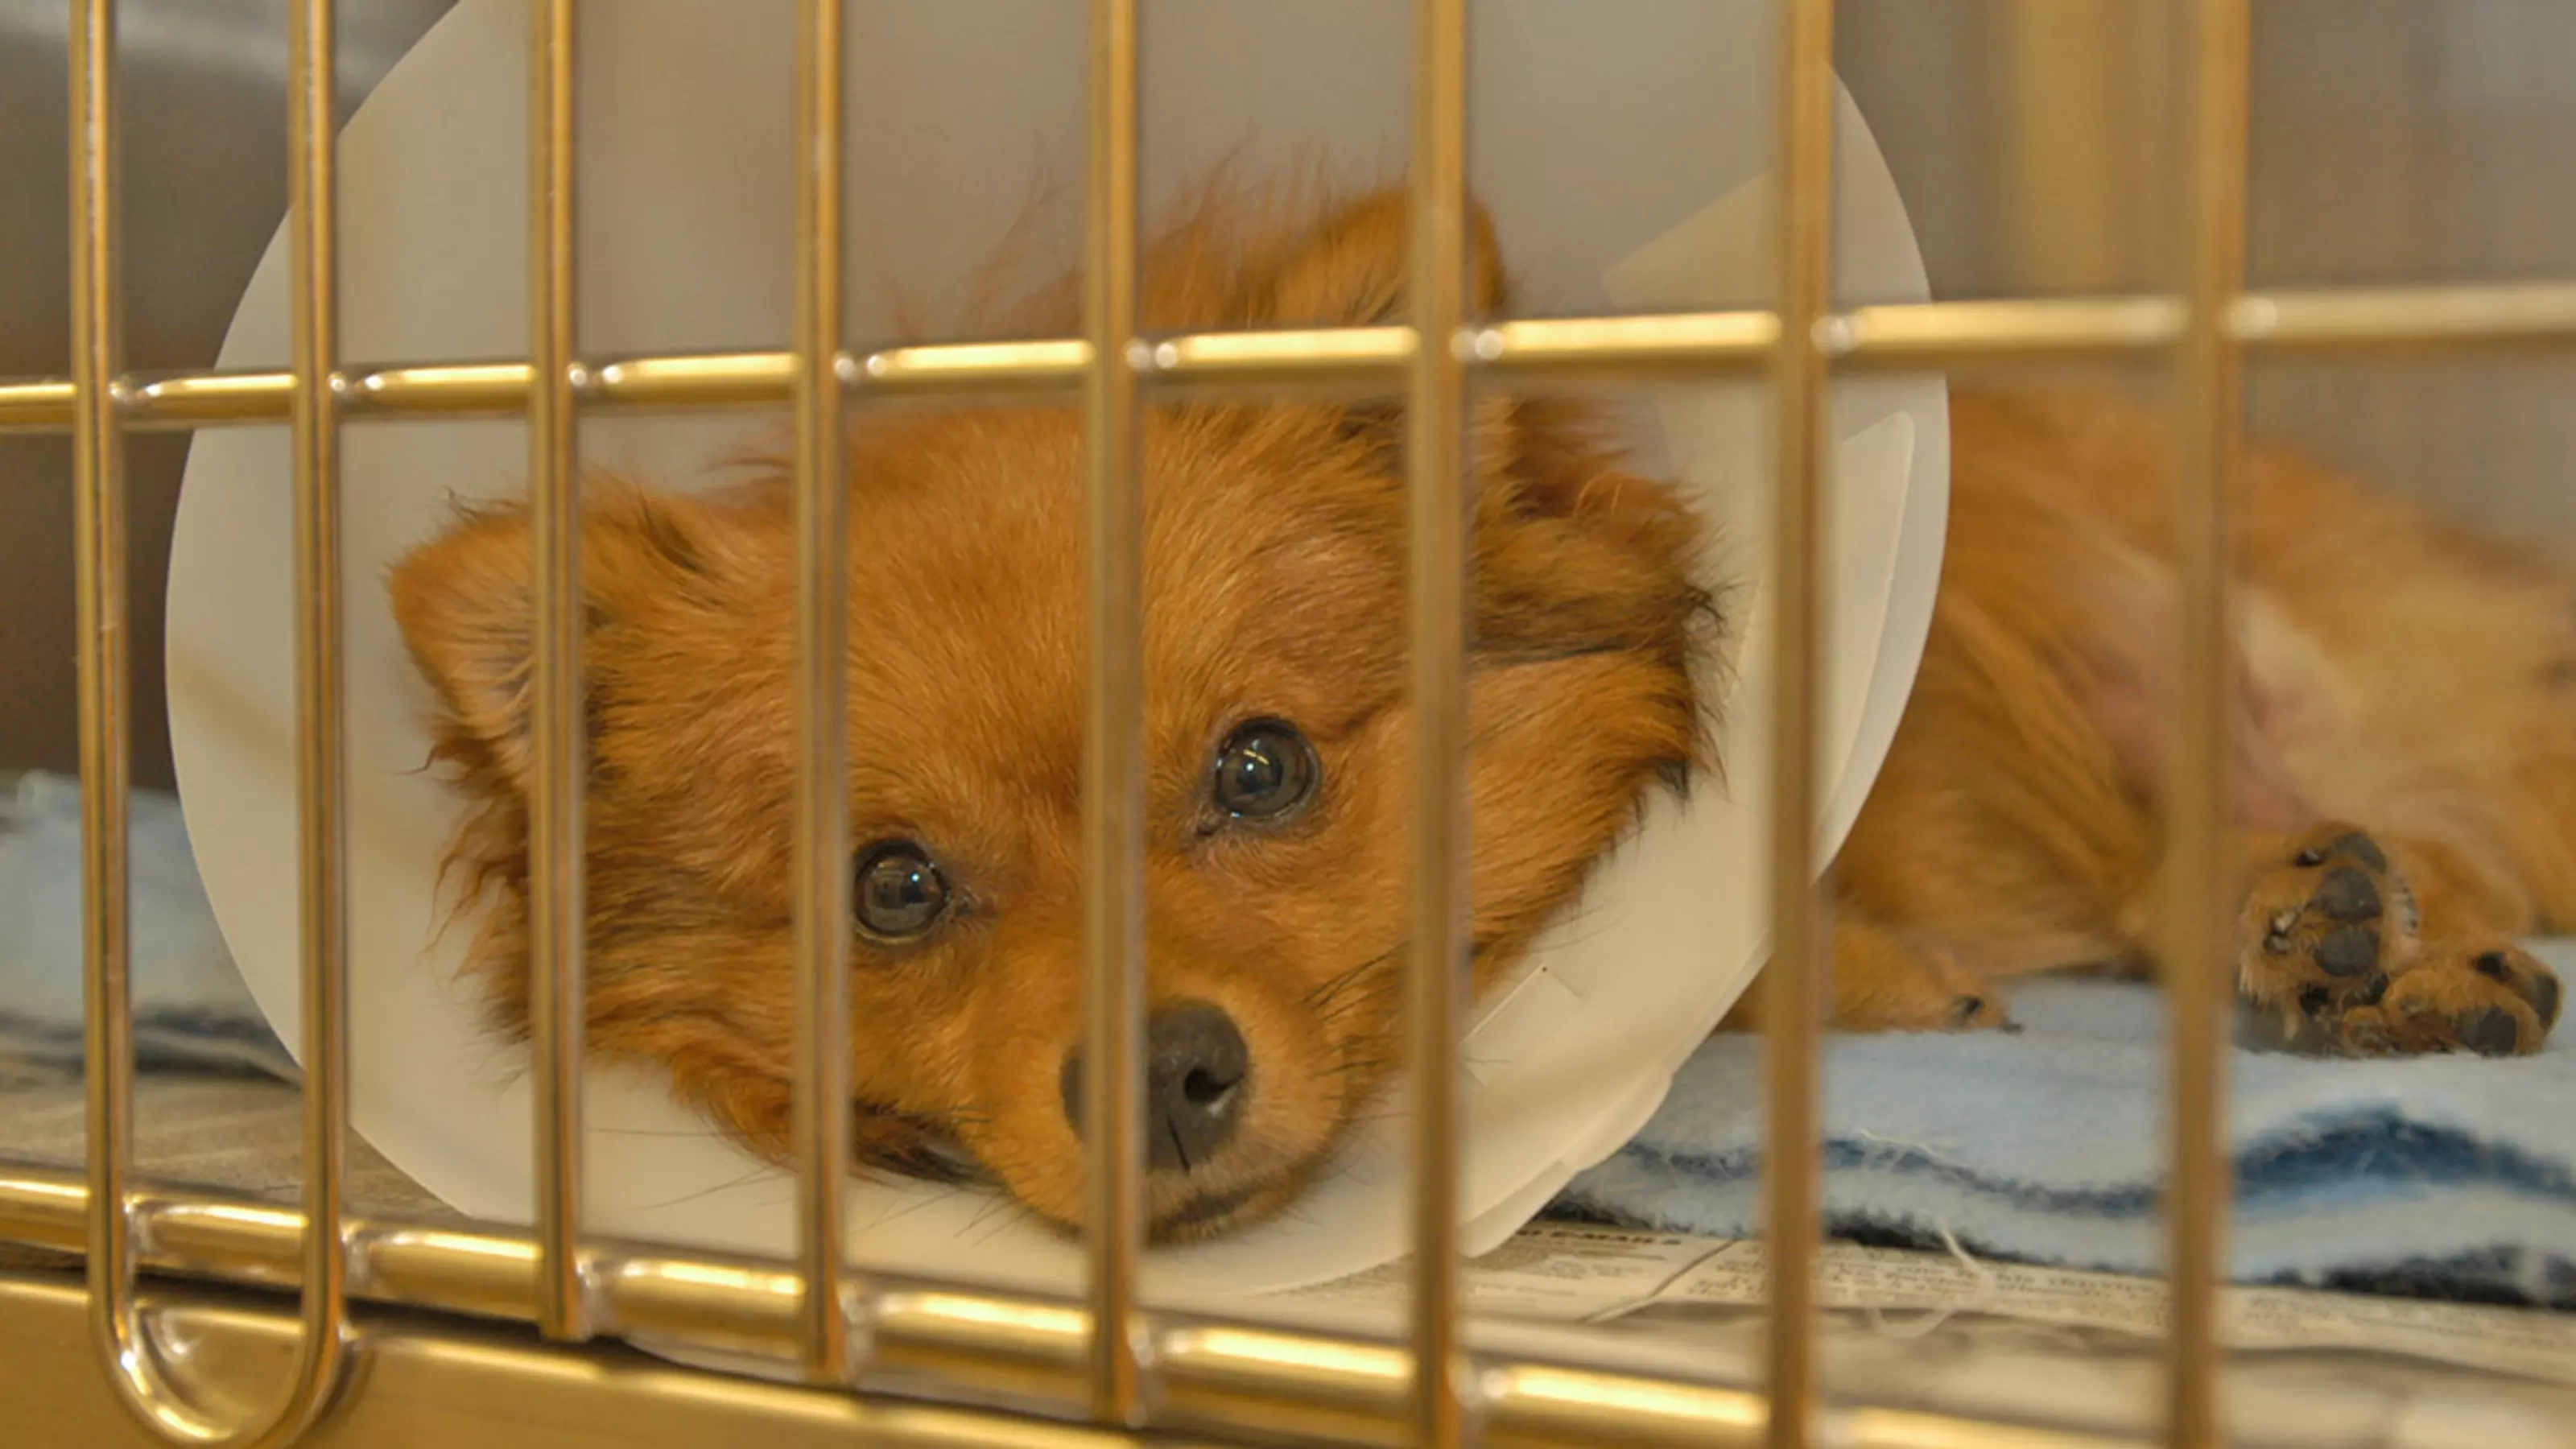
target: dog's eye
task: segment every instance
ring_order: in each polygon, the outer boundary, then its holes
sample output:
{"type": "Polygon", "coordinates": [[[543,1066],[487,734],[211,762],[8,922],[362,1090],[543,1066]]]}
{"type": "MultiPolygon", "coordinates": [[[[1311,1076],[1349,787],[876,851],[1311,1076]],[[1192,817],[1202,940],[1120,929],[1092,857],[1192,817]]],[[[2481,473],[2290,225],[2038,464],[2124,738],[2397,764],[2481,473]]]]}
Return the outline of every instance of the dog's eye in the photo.
{"type": "Polygon", "coordinates": [[[891,942],[907,940],[924,934],[947,913],[952,895],[944,874],[919,846],[906,840],[880,843],[861,853],[854,878],[853,909],[858,926],[872,937],[891,942]]]}
{"type": "Polygon", "coordinates": [[[1320,765],[1310,744],[1293,726],[1278,720],[1259,720],[1239,728],[1222,744],[1214,764],[1213,795],[1217,807],[1239,820],[1268,821],[1277,820],[1308,800],[1320,776],[1320,765]]]}

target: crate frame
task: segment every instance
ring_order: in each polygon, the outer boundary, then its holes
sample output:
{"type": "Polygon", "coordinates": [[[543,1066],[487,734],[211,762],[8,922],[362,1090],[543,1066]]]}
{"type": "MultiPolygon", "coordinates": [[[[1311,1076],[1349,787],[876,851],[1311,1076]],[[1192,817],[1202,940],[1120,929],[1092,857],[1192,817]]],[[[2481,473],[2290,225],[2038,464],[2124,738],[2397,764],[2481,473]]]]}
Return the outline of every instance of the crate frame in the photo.
{"type": "MultiPolygon", "coordinates": [[[[115,0],[71,0],[73,365],[69,376],[0,381],[0,432],[70,433],[74,441],[91,1159],[82,1176],[0,1167],[0,1240],[81,1252],[86,1284],[0,1276],[0,1319],[69,1354],[67,1323],[86,1336],[133,1420],[169,1443],[287,1445],[357,1432],[375,1383],[403,1373],[522,1386],[563,1351],[492,1337],[458,1314],[535,1324],[547,1341],[666,1334],[793,1357],[808,1389],[602,1368],[587,1386],[634,1433],[671,1432],[673,1406],[887,1442],[1117,1443],[1147,1430],[1445,1445],[1495,1443],[2076,1444],[2084,1440],[1822,1401],[1815,1380],[1819,995],[1828,907],[1798,846],[1813,827],[1824,498],[1818,483],[1832,377],[2108,357],[2164,362],[2183,443],[2176,473],[2182,612],[2181,751],[2169,806],[2173,898],[2163,955],[2189,959],[2223,939],[2227,561],[2248,354],[2350,355],[2576,348],[2576,283],[2249,293],[2244,283],[2251,0],[2194,0],[2186,279],[2167,294],[1831,306],[1833,0],[1779,0],[1779,280],[1771,310],[1468,323],[1464,312],[1466,0],[1414,0],[1413,313],[1403,325],[1148,337],[1137,326],[1137,0],[1089,0],[1085,320],[1081,336],[852,352],[840,336],[844,131],[840,0],[798,0],[796,320],[786,351],[590,359],[573,330],[576,0],[533,0],[528,353],[490,362],[351,366],[340,356],[333,0],[293,0],[288,45],[294,362],[285,370],[128,374],[122,363],[115,0]],[[1468,1353],[1458,1321],[1458,1030],[1464,948],[1464,420],[1476,389],[1767,376],[1775,405],[1774,967],[1767,971],[1769,1380],[1757,1391],[1468,1353]],[[1401,1344],[1146,1311],[1137,1300],[1142,1164],[1135,1121],[1142,1002],[1141,409],[1154,399],[1331,391],[1402,396],[1410,426],[1412,696],[1418,708],[1409,1027],[1420,1100],[1414,1141],[1413,1301],[1401,1344]],[[848,1156],[843,426],[850,409],[899,400],[1079,399],[1085,413],[1091,657],[1084,777],[1088,1291],[1078,1303],[852,1274],[839,1251],[848,1156]],[[602,412],[787,405],[794,417],[799,803],[797,811],[797,1252],[792,1265],[670,1255],[581,1233],[580,418],[602,412]],[[339,442],[342,425],[381,417],[525,416],[537,544],[532,799],[538,1226],[531,1232],[435,1229],[350,1216],[344,1199],[347,1093],[339,442]],[[293,433],[305,1160],[299,1209],[138,1187],[133,1162],[126,857],[130,693],[123,439],[129,431],[285,424],[293,433]],[[256,1413],[224,1413],[168,1366],[167,1330],[287,1361],[284,1392],[256,1413]],[[849,1389],[886,1373],[966,1403],[1010,1394],[1087,1431],[975,1410],[896,1405],[849,1389]],[[155,1282],[149,1268],[301,1293],[294,1317],[155,1282]]],[[[2171,1443],[2220,1442],[2216,1297],[2227,1201],[2220,990],[2207,971],[2172,972],[2171,1443]]]]}

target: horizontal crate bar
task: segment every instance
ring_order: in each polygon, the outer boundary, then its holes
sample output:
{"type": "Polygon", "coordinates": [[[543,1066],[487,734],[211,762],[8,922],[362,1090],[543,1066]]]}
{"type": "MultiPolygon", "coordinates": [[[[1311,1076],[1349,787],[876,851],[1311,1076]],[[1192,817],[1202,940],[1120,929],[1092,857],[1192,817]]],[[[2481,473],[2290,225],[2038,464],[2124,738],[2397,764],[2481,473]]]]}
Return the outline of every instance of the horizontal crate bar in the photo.
{"type": "Polygon", "coordinates": [[[955,398],[971,396],[1058,392],[1070,397],[1080,386],[1092,354],[1088,343],[1077,338],[1027,342],[931,345],[890,349],[842,361],[843,381],[867,393],[890,397],[955,398]]]}
{"type": "Polygon", "coordinates": [[[2238,344],[2266,351],[2427,350],[2471,346],[2487,348],[2558,345],[2576,340],[2576,284],[2531,284],[2470,287],[2424,287],[2361,291],[2295,292],[2245,295],[2232,305],[2225,320],[2226,333],[2238,344]]]}
{"type": "MultiPolygon", "coordinates": [[[[361,374],[345,385],[347,416],[523,415],[532,387],[534,369],[526,363],[462,363],[389,367],[361,374]]],[[[578,394],[591,379],[576,370],[572,379],[578,394]]],[[[147,408],[139,420],[153,421],[147,408]]]]}
{"type": "MultiPolygon", "coordinates": [[[[993,1449],[1095,1449],[1176,1441],[1096,1430],[1008,1411],[831,1392],[668,1367],[603,1350],[568,1350],[539,1343],[525,1330],[369,1308],[358,1315],[358,1336],[368,1367],[368,1392],[350,1396],[327,1435],[332,1444],[472,1442],[490,1449],[548,1449],[567,1442],[675,1445],[759,1443],[766,1449],[836,1449],[840,1446],[989,1446],[993,1449]]],[[[26,1382],[56,1384],[39,1417],[61,1442],[140,1443],[131,1421],[106,1396],[80,1335],[86,1305],[78,1288],[45,1271],[0,1270],[0,1353],[26,1382]]],[[[292,1320],[218,1291],[158,1282],[145,1294],[147,1310],[201,1364],[232,1366],[272,1358],[291,1348],[292,1320]]],[[[1580,1444],[1598,1420],[1588,1406],[1593,1380],[1543,1368],[1501,1372],[1495,1398],[1516,1407],[1489,1443],[1514,1449],[1580,1444]]],[[[1900,1411],[1855,1409],[1835,1420],[1841,1443],[1860,1449],[1907,1449],[1974,1444],[2002,1449],[2090,1449],[2119,1442],[1960,1424],[1957,1419],[1900,1411]]],[[[1745,1441],[1741,1404],[1685,1390],[1654,1406],[1668,1423],[1698,1412],[1716,1427],[1692,1436],[1673,1430],[1634,1443],[1729,1445],[1745,1441]]],[[[1376,1418],[1360,1416],[1339,1442],[1396,1443],[1376,1418]]],[[[1319,1422],[1321,1406],[1298,1404],[1297,1425],[1319,1422]]]]}
{"type": "Polygon", "coordinates": [[[1129,360],[1152,380],[1267,387],[1319,384],[1369,387],[1392,393],[1402,391],[1413,354],[1413,334],[1409,328],[1392,326],[1187,335],[1159,341],[1129,360]]]}
{"type": "MultiPolygon", "coordinates": [[[[473,1445],[477,1449],[564,1449],[568,1445],[655,1449],[754,1444],[763,1449],[1118,1449],[1147,1443],[1137,1435],[1104,1433],[1005,1410],[855,1395],[704,1373],[607,1348],[566,1351],[519,1327],[371,1307],[356,1314],[356,1344],[365,1364],[365,1391],[347,1395],[308,1447],[473,1445]]],[[[168,1441],[144,1429],[112,1399],[82,1337],[83,1295],[56,1272],[0,1270],[0,1358],[9,1386],[29,1385],[38,1397],[14,1396],[11,1443],[82,1446],[86,1449],[164,1449],[168,1441]]],[[[234,1293],[165,1282],[149,1283],[142,1303],[161,1335],[187,1346],[191,1381],[226,1386],[293,1351],[293,1324],[234,1293]]]]}
{"type": "MultiPolygon", "coordinates": [[[[34,379],[0,383],[0,432],[63,432],[69,429],[74,397],[74,385],[65,379],[34,379]]],[[[283,420],[282,405],[278,417],[283,420]]]]}
{"type": "Polygon", "coordinates": [[[1820,342],[1828,356],[1849,366],[1888,370],[1995,362],[2053,361],[2150,352],[2174,346],[2183,336],[2186,310],[2178,300],[2161,297],[1998,300],[1864,307],[1826,318],[1820,325],[1820,342]]]}
{"type": "Polygon", "coordinates": [[[1649,377],[1710,371],[1753,373],[1768,363],[1780,331],[1777,318],[1769,312],[1744,311],[1660,316],[1532,320],[1501,323],[1470,333],[1463,349],[1469,366],[1503,379],[1543,378],[1567,372],[1615,378],[1628,375],[1649,377]]]}
{"type": "MultiPolygon", "coordinates": [[[[2146,296],[1895,304],[1842,311],[1819,323],[1824,350],[1845,369],[1908,370],[2158,352],[2180,343],[2187,311],[2177,297],[2146,296]]],[[[2486,351],[2576,345],[2576,283],[2251,294],[2230,309],[2228,330],[2246,348],[2271,354],[2486,351]]],[[[1654,316],[1523,320],[1465,329],[1454,344],[1472,370],[1506,381],[1664,379],[1757,372],[1778,337],[1772,313],[1739,311],[1654,316]]],[[[1145,382],[1164,388],[1311,387],[1400,391],[1413,344],[1405,327],[1367,327],[1185,335],[1139,347],[1130,361],[1145,382]]],[[[837,371],[858,396],[933,400],[1076,393],[1091,354],[1081,339],[911,346],[842,357],[837,371]]],[[[574,368],[585,411],[784,406],[789,396],[792,355],[782,351],[643,357],[574,368]]],[[[340,384],[348,418],[521,414],[531,378],[525,361],[388,365],[349,375],[340,384]]],[[[131,375],[116,388],[120,413],[128,428],[153,430],[285,422],[293,378],[281,369],[131,375]]],[[[71,427],[72,385],[61,378],[0,381],[0,433],[63,432],[71,427]]]]}
{"type": "MultiPolygon", "coordinates": [[[[1411,1364],[1403,1348],[1376,1340],[1153,1314],[1146,1342],[1172,1416],[1190,1424],[1399,1444],[1411,1364]]],[[[893,1283],[860,1296],[860,1315],[885,1373],[950,1380],[985,1392],[1003,1383],[1074,1414],[1082,1407],[1088,1316],[1081,1308],[1040,1298],[893,1283]]],[[[1488,1445],[1752,1445],[1765,1422],[1759,1393],[1657,1376],[1478,1355],[1474,1379],[1488,1445]]],[[[782,1263],[658,1256],[604,1241],[586,1245],[600,1285],[598,1331],[662,1336],[789,1360],[799,1341],[800,1278],[782,1263]]],[[[351,1297],[532,1324],[537,1311],[537,1246],[526,1232],[351,1220],[347,1227],[351,1297]]],[[[144,1264],[157,1269],[284,1289],[298,1284],[303,1215],[292,1207],[146,1191],[133,1198],[144,1264]]],[[[2106,1449],[2109,1440],[2034,1431],[1993,1431],[1942,1416],[1852,1406],[1827,1411],[1823,1441],[1862,1449],[1996,1441],[2027,1449],[2106,1449]]],[[[79,1175],[15,1166],[0,1170],[0,1240],[78,1254],[89,1195],[79,1175]]]]}

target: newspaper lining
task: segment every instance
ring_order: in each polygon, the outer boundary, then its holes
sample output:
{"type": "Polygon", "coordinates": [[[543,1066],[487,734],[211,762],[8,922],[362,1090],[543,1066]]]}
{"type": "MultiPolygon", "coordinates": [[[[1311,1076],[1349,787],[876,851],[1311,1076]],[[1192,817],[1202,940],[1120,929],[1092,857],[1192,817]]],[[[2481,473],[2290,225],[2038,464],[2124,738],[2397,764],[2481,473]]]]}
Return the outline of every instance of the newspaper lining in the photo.
{"type": "MultiPolygon", "coordinates": [[[[1645,1317],[1689,1322],[1697,1309],[1749,1309],[1763,1303],[1766,1262],[1761,1244],[1542,1222],[1467,1268],[1461,1291],[1469,1313],[1550,1324],[1608,1324],[1645,1317]]],[[[2222,1293],[2222,1343],[2240,1350],[2341,1349],[2389,1354],[2576,1385],[2576,1316],[2292,1288],[2229,1288],[2222,1293]]],[[[1980,1262],[1968,1257],[1828,1243],[1819,1260],[1819,1306],[1884,1315],[1980,1315],[2155,1339],[2167,1331],[2169,1298],[2161,1281],[2096,1272],[1980,1262]]],[[[1406,1291],[1408,1268],[1402,1262],[1288,1295],[1293,1299],[1353,1306],[1398,1305],[1406,1291]]],[[[1907,1323],[1882,1318],[1882,1328],[1905,1333],[1907,1323]]]]}

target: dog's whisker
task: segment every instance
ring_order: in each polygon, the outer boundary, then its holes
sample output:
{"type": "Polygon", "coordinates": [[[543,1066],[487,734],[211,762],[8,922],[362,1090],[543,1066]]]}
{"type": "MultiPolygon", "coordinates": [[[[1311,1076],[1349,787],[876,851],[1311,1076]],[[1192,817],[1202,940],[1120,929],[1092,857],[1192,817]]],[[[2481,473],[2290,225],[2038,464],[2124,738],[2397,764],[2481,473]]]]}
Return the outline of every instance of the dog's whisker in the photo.
{"type": "Polygon", "coordinates": [[[1383,966],[1402,948],[1398,946],[1369,959],[1328,979],[1302,998],[1302,1004],[1318,1007],[1328,1004],[1343,991],[1368,982],[1372,972],[1383,966]]]}
{"type": "Polygon", "coordinates": [[[877,1217],[869,1224],[873,1228],[882,1228],[929,1207],[945,1204],[964,1194],[965,1188],[942,1186],[906,1206],[892,1210],[877,1217]]]}
{"type": "Polygon", "coordinates": [[[1007,1195],[998,1193],[991,1196],[986,1202],[969,1220],[964,1230],[970,1232],[980,1227],[996,1214],[1017,1206],[1016,1201],[1007,1195]]]}
{"type": "Polygon", "coordinates": [[[764,1165],[736,1177],[687,1194],[659,1202],[644,1205],[644,1210],[655,1211],[683,1205],[767,1179],[791,1176],[785,1169],[764,1165]]]}

